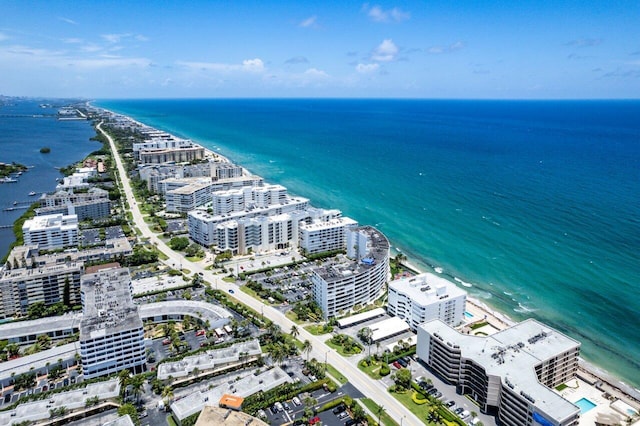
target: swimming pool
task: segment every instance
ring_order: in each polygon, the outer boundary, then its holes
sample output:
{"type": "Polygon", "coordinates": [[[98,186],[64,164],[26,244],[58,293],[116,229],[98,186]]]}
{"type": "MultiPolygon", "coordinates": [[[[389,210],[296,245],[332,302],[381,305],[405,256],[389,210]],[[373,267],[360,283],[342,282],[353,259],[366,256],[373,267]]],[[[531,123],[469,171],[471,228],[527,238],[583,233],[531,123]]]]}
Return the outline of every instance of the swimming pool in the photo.
{"type": "Polygon", "coordinates": [[[573,403],[580,408],[580,414],[584,414],[593,408],[596,407],[596,404],[584,397],[573,403]]]}
{"type": "Polygon", "coordinates": [[[465,311],[464,314],[467,318],[472,318],[474,315],[472,313],[465,311]]]}

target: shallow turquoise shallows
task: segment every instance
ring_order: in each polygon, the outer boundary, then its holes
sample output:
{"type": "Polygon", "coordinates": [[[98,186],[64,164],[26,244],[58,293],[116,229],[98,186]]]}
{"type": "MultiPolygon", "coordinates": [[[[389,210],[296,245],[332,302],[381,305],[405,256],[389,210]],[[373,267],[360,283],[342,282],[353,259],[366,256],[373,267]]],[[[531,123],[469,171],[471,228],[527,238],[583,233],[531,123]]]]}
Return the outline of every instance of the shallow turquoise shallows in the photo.
{"type": "Polygon", "coordinates": [[[426,270],[436,269],[491,306],[518,320],[532,316],[583,342],[582,355],[636,387],[640,387],[640,327],[625,326],[638,321],[640,256],[640,101],[481,101],[248,99],[242,100],[168,100],[102,101],[97,104],[131,116],[139,121],[196,141],[231,158],[270,182],[284,184],[292,193],[308,197],[315,206],[339,209],[362,224],[375,225],[391,239],[393,245],[426,270]]]}

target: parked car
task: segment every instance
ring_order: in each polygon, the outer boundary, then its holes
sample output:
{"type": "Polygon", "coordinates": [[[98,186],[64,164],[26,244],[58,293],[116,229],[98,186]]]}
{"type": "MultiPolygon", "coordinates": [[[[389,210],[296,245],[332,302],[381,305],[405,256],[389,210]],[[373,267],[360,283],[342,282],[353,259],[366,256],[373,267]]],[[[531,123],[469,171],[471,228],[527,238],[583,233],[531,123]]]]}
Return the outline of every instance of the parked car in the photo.
{"type": "Polygon", "coordinates": [[[464,408],[460,407],[459,407],[455,409],[454,412],[456,415],[460,415],[464,410],[464,408]]]}
{"type": "Polygon", "coordinates": [[[204,330],[198,330],[195,335],[198,336],[202,336],[206,334],[206,331],[204,330]]]}
{"type": "Polygon", "coordinates": [[[335,414],[339,414],[345,411],[346,410],[346,406],[342,404],[341,404],[337,406],[331,411],[335,414]]]}
{"type": "Polygon", "coordinates": [[[292,409],[290,405],[286,402],[281,403],[286,411],[291,411],[292,409]]]}
{"type": "Polygon", "coordinates": [[[446,406],[451,409],[451,408],[455,406],[455,401],[451,400],[445,403],[446,406]]]}
{"type": "Polygon", "coordinates": [[[165,338],[162,342],[163,345],[169,345],[171,342],[171,340],[167,338],[166,340],[165,338]]]}
{"type": "Polygon", "coordinates": [[[425,381],[423,381],[419,383],[420,388],[426,391],[427,391],[433,388],[434,387],[433,384],[429,383],[425,381]]]}
{"type": "Polygon", "coordinates": [[[309,420],[309,425],[314,425],[320,422],[320,420],[319,416],[315,416],[309,420]]]}
{"type": "Polygon", "coordinates": [[[392,365],[398,369],[401,369],[402,367],[398,361],[394,361],[392,365]]]}
{"type": "Polygon", "coordinates": [[[300,406],[301,404],[301,402],[299,398],[298,397],[295,397],[292,399],[292,403],[297,406],[300,406]]]}
{"type": "Polygon", "coordinates": [[[406,360],[405,362],[402,358],[400,360],[399,358],[396,362],[400,364],[403,368],[406,368],[408,364],[407,364],[406,360]]]}
{"type": "Polygon", "coordinates": [[[461,414],[460,412],[460,417],[463,419],[468,417],[470,416],[470,412],[468,410],[464,410],[464,412],[463,410],[461,414]]]}

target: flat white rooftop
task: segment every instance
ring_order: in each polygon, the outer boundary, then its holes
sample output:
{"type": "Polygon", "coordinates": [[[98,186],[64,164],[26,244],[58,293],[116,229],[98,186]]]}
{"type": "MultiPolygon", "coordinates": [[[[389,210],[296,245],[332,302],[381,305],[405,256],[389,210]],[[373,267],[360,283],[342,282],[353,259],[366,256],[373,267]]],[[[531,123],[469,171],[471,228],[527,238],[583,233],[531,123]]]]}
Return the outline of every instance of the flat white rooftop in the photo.
{"type": "Polygon", "coordinates": [[[567,418],[578,410],[576,406],[540,383],[535,372],[535,366],[555,356],[579,347],[579,342],[533,319],[529,319],[487,337],[474,336],[461,334],[440,320],[436,319],[426,322],[418,327],[423,329],[449,346],[459,347],[463,358],[470,359],[483,367],[488,375],[500,377],[504,386],[508,386],[516,393],[522,392],[532,399],[532,404],[547,413],[552,413],[559,418],[567,418]]]}
{"type": "Polygon", "coordinates": [[[382,321],[369,325],[369,327],[372,331],[371,338],[373,342],[379,341],[389,337],[397,335],[410,330],[409,325],[402,319],[398,317],[392,317],[382,321]]]}
{"type": "Polygon", "coordinates": [[[338,324],[340,328],[345,328],[358,323],[364,322],[369,320],[386,314],[386,311],[382,308],[375,308],[375,309],[351,316],[338,320],[338,324]]]}
{"type": "Polygon", "coordinates": [[[291,383],[292,379],[280,367],[275,367],[256,376],[252,374],[238,381],[224,384],[213,388],[205,392],[197,391],[171,404],[171,409],[177,418],[181,420],[202,410],[205,405],[212,405],[217,406],[222,395],[229,394],[245,398],[259,391],[267,391],[287,382],[291,383]]]}
{"type": "Polygon", "coordinates": [[[411,297],[412,303],[416,303],[421,306],[425,306],[436,303],[445,298],[454,298],[466,296],[467,292],[461,289],[451,282],[443,278],[430,273],[423,273],[416,276],[403,278],[389,282],[389,288],[401,293],[405,294],[411,297]]]}

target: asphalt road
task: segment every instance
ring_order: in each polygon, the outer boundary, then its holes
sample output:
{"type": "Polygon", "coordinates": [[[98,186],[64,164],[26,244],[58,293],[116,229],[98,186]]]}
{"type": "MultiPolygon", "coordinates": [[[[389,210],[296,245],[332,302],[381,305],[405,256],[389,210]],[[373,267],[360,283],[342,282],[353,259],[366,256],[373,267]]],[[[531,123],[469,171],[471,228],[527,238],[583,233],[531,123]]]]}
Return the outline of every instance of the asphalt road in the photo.
{"type": "MultiPolygon", "coordinates": [[[[233,290],[236,299],[258,312],[263,312],[265,316],[279,326],[284,332],[288,332],[295,323],[284,316],[284,314],[240,291],[236,284],[228,283],[196,263],[192,263],[180,254],[173,251],[160,239],[152,232],[144,220],[133,194],[129,179],[111,136],[102,130],[102,122],[96,127],[109,141],[119,173],[123,191],[129,204],[136,227],[141,231],[142,236],[146,238],[169,258],[163,262],[171,267],[181,264],[193,273],[201,273],[206,280],[214,284],[216,288],[226,292],[233,290]]],[[[302,327],[298,327],[299,333],[298,339],[302,341],[309,340],[313,348],[309,356],[323,362],[327,362],[332,365],[346,377],[350,383],[360,390],[363,394],[385,408],[386,412],[396,421],[406,420],[406,424],[417,425],[424,424],[421,420],[398,402],[394,397],[390,395],[382,382],[373,380],[324,343],[325,336],[315,336],[311,334],[302,327]]]]}

